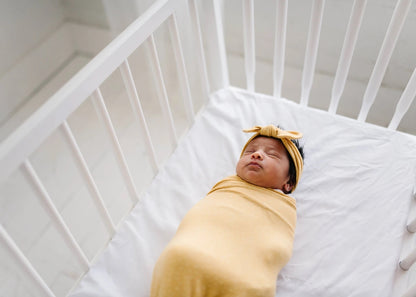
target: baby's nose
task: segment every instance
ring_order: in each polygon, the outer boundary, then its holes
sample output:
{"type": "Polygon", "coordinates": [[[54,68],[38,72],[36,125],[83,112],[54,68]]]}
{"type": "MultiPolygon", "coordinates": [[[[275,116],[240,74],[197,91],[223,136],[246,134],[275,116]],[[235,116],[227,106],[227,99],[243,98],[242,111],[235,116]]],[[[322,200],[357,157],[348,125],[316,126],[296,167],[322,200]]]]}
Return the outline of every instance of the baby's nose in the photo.
{"type": "Polygon", "coordinates": [[[262,159],[262,154],[258,151],[257,151],[252,154],[252,158],[257,159],[262,159]]]}

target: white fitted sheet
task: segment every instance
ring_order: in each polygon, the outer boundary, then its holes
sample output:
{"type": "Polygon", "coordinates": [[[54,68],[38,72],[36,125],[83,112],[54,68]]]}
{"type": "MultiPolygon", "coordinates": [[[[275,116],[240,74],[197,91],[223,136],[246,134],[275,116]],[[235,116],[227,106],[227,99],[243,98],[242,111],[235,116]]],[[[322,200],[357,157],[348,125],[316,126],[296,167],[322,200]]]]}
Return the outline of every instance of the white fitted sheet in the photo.
{"type": "Polygon", "coordinates": [[[278,124],[289,130],[297,130],[304,133],[305,159],[304,172],[298,187],[292,196],[297,200],[298,221],[296,230],[293,257],[279,275],[276,296],[304,297],[391,296],[392,286],[397,276],[397,265],[403,240],[406,222],[416,175],[416,137],[378,127],[296,104],[286,100],[282,100],[229,87],[214,93],[206,107],[196,118],[194,125],[155,178],[142,200],[122,224],[106,249],[70,296],[75,297],[121,296],[128,297],[148,296],[153,266],[159,255],[172,236],[185,213],[220,179],[235,172],[235,167],[241,148],[250,135],[240,131],[253,125],[278,124]]]}

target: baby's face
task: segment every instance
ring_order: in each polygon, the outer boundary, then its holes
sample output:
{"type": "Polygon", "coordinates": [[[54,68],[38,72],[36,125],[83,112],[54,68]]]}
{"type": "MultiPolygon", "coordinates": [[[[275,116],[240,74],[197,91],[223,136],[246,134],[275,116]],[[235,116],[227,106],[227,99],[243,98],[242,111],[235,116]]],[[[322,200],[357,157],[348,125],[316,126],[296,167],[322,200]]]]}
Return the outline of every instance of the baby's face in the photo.
{"type": "Polygon", "coordinates": [[[260,136],[254,139],[248,144],[239,161],[238,161],[236,170],[239,177],[248,182],[263,187],[283,190],[285,192],[289,192],[293,186],[288,185],[289,177],[289,159],[284,145],[277,139],[260,136]]]}

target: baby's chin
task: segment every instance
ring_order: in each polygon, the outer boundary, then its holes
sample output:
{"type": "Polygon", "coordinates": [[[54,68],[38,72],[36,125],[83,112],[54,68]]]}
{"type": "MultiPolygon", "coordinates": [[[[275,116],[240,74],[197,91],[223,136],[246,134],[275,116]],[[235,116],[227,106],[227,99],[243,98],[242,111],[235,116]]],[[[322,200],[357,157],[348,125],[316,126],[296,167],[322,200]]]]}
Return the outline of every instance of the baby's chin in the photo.
{"type": "Polygon", "coordinates": [[[248,183],[261,187],[273,189],[276,189],[272,186],[269,186],[265,184],[261,181],[256,181],[256,180],[246,176],[241,176],[238,174],[236,175],[240,177],[240,178],[248,183]]]}

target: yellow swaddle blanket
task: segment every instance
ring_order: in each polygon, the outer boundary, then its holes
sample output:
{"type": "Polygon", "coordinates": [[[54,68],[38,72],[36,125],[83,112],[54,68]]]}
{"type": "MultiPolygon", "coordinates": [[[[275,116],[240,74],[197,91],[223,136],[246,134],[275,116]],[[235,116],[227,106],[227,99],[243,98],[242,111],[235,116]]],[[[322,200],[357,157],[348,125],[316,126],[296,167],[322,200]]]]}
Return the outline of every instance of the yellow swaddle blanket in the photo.
{"type": "Polygon", "coordinates": [[[180,225],[176,234],[161,255],[154,270],[151,292],[151,297],[189,297],[212,296],[266,297],[275,295],[275,286],[278,273],[291,257],[296,221],[296,208],[295,199],[275,190],[261,187],[248,183],[237,176],[231,176],[222,180],[215,185],[205,198],[198,202],[186,215],[180,225]]]}

